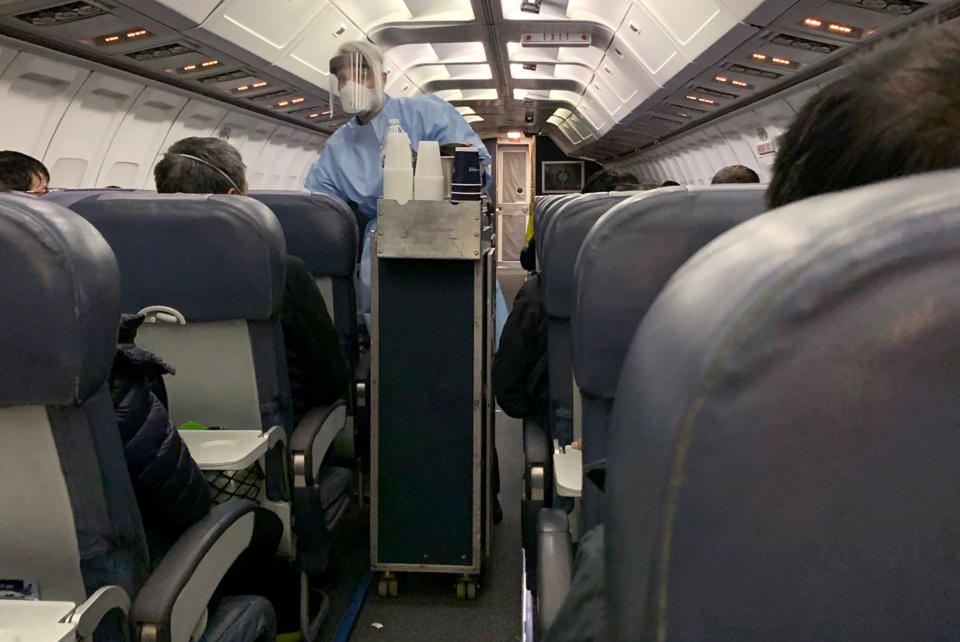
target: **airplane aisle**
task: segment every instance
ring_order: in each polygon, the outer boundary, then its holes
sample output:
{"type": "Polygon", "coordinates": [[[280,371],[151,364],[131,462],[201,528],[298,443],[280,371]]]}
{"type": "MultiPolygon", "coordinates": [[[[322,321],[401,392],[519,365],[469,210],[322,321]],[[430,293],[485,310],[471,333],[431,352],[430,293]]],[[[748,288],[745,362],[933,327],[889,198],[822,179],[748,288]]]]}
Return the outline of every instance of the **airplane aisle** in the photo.
{"type": "Polygon", "coordinates": [[[455,640],[466,642],[512,641],[521,639],[521,585],[520,498],[522,493],[521,464],[522,439],[521,422],[498,411],[496,437],[500,459],[502,487],[500,497],[505,519],[494,529],[492,557],[487,560],[477,601],[459,601],[455,598],[453,575],[401,574],[398,598],[378,598],[374,584],[350,638],[352,642],[383,641],[455,640]],[[375,623],[382,624],[382,628],[374,627],[375,623]]]}

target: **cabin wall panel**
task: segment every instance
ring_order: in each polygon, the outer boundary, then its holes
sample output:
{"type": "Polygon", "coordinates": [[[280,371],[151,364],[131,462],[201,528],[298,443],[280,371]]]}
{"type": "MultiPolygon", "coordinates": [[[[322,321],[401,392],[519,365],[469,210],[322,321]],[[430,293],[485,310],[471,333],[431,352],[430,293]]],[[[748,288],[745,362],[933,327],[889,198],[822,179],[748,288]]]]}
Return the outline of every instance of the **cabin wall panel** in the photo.
{"type": "Polygon", "coordinates": [[[145,89],[144,85],[110,76],[99,72],[94,72],[87,79],[76,96],[69,104],[53,135],[52,139],[42,160],[50,172],[52,188],[77,188],[94,185],[108,151],[123,120],[136,99],[145,89]]]}
{"type": "Polygon", "coordinates": [[[141,93],[124,118],[107,153],[94,187],[104,187],[113,185],[124,188],[141,187],[148,184],[149,175],[166,136],[189,99],[180,95],[156,88],[149,88],[141,93]]]}
{"type": "Polygon", "coordinates": [[[6,66],[0,79],[0,121],[5,124],[0,130],[0,148],[19,151],[37,158],[43,158],[63,115],[90,73],[87,69],[61,61],[46,59],[30,53],[19,53],[6,66]]]}
{"type": "Polygon", "coordinates": [[[50,171],[52,188],[87,188],[117,185],[126,188],[155,189],[152,171],[166,149],[175,142],[190,136],[222,138],[236,147],[242,154],[251,188],[302,189],[304,177],[325,143],[326,136],[298,129],[199,97],[190,97],[162,85],[121,72],[114,73],[81,60],[50,52],[23,51],[6,43],[0,47],[0,117],[8,125],[0,129],[0,149],[16,150],[42,160],[50,171]],[[286,135],[279,138],[275,134],[282,129],[286,135]],[[260,172],[259,180],[252,180],[255,172],[260,172]]]}

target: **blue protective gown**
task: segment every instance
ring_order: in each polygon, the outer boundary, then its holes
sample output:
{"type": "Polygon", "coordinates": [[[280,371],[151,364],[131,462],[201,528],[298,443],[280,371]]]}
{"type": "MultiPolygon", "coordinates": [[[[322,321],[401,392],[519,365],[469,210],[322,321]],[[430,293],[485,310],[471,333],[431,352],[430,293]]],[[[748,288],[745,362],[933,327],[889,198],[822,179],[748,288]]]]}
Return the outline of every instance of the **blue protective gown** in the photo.
{"type": "MultiPolygon", "coordinates": [[[[484,144],[458,111],[449,103],[435,96],[430,95],[411,98],[392,98],[386,95],[382,111],[366,125],[360,125],[356,118],[343,125],[329,138],[320,156],[310,168],[305,183],[306,190],[336,196],[355,207],[370,219],[365,230],[359,276],[359,304],[369,326],[371,272],[370,267],[369,233],[376,228],[377,200],[383,194],[383,151],[386,142],[390,119],[398,119],[402,129],[408,136],[414,150],[418,149],[420,141],[437,141],[442,145],[448,143],[463,143],[475,146],[484,160],[488,186],[490,182],[491,157],[484,144]]],[[[498,283],[496,293],[496,317],[497,343],[507,315],[506,305],[498,283]]]]}

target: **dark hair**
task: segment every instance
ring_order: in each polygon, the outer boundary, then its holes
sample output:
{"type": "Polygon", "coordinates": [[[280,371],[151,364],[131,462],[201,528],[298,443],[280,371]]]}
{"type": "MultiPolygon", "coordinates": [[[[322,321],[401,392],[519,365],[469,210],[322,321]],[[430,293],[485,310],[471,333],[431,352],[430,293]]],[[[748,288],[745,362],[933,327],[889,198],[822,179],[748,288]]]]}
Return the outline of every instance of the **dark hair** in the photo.
{"type": "Polygon", "coordinates": [[[232,187],[243,191],[246,185],[245,168],[240,154],[237,149],[224,140],[213,138],[189,137],[172,144],[154,170],[154,175],[157,191],[161,193],[228,193],[232,187]]]}
{"type": "Polygon", "coordinates": [[[630,191],[639,189],[639,186],[631,176],[618,176],[604,170],[601,170],[591,175],[586,181],[582,193],[590,193],[620,191],[630,191]]]}
{"type": "Polygon", "coordinates": [[[38,160],[20,152],[5,150],[0,152],[0,191],[29,191],[34,177],[38,176],[47,181],[50,177],[47,168],[38,160]]]}
{"type": "Polygon", "coordinates": [[[812,196],[921,172],[956,167],[960,164],[960,22],[929,28],[918,28],[905,37],[879,48],[857,62],[850,73],[827,87],[805,104],[790,128],[781,138],[772,178],[766,195],[769,206],[776,207],[812,196]]]}
{"type": "Polygon", "coordinates": [[[659,186],[662,187],[678,186],[681,185],[677,182],[673,180],[666,180],[659,186]]]}
{"type": "Polygon", "coordinates": [[[759,175],[753,170],[743,165],[732,165],[719,170],[713,177],[710,184],[747,183],[760,183],[759,175]]]}

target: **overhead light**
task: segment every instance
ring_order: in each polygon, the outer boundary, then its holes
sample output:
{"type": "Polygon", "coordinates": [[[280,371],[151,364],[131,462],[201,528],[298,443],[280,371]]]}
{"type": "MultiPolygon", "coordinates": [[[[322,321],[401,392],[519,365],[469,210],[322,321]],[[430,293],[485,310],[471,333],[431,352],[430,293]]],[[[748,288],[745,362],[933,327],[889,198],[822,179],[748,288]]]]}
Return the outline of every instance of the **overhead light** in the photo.
{"type": "Polygon", "coordinates": [[[309,114],[308,118],[313,119],[318,117],[321,115],[317,112],[315,112],[310,114],[309,114]]]}
{"type": "Polygon", "coordinates": [[[268,81],[257,81],[259,82],[254,82],[252,85],[253,88],[260,88],[264,87],[268,85],[268,81]]]}
{"type": "Polygon", "coordinates": [[[720,83],[726,83],[728,82],[728,78],[724,76],[719,75],[715,77],[715,80],[720,83]]]}
{"type": "Polygon", "coordinates": [[[218,60],[215,59],[211,60],[205,61],[201,63],[201,67],[206,68],[208,68],[220,64],[218,60]]]}
{"type": "Polygon", "coordinates": [[[298,97],[291,99],[290,103],[294,104],[298,104],[301,103],[305,101],[305,97],[298,97]]]}
{"type": "Polygon", "coordinates": [[[525,12],[539,14],[540,12],[542,0],[521,0],[520,11],[525,12]]]}
{"type": "Polygon", "coordinates": [[[531,112],[527,112],[525,115],[525,123],[533,123],[535,119],[535,115],[531,112]]]}
{"type": "Polygon", "coordinates": [[[767,60],[767,55],[764,54],[759,52],[754,52],[751,57],[755,59],[756,60],[763,61],[767,60]]]}
{"type": "Polygon", "coordinates": [[[812,17],[807,17],[802,21],[802,25],[808,28],[854,38],[862,38],[865,34],[870,35],[864,29],[857,27],[835,22],[827,22],[818,18],[812,17]]]}
{"type": "Polygon", "coordinates": [[[513,131],[507,133],[507,138],[513,140],[518,140],[522,138],[523,138],[523,134],[520,132],[513,131]]]}

